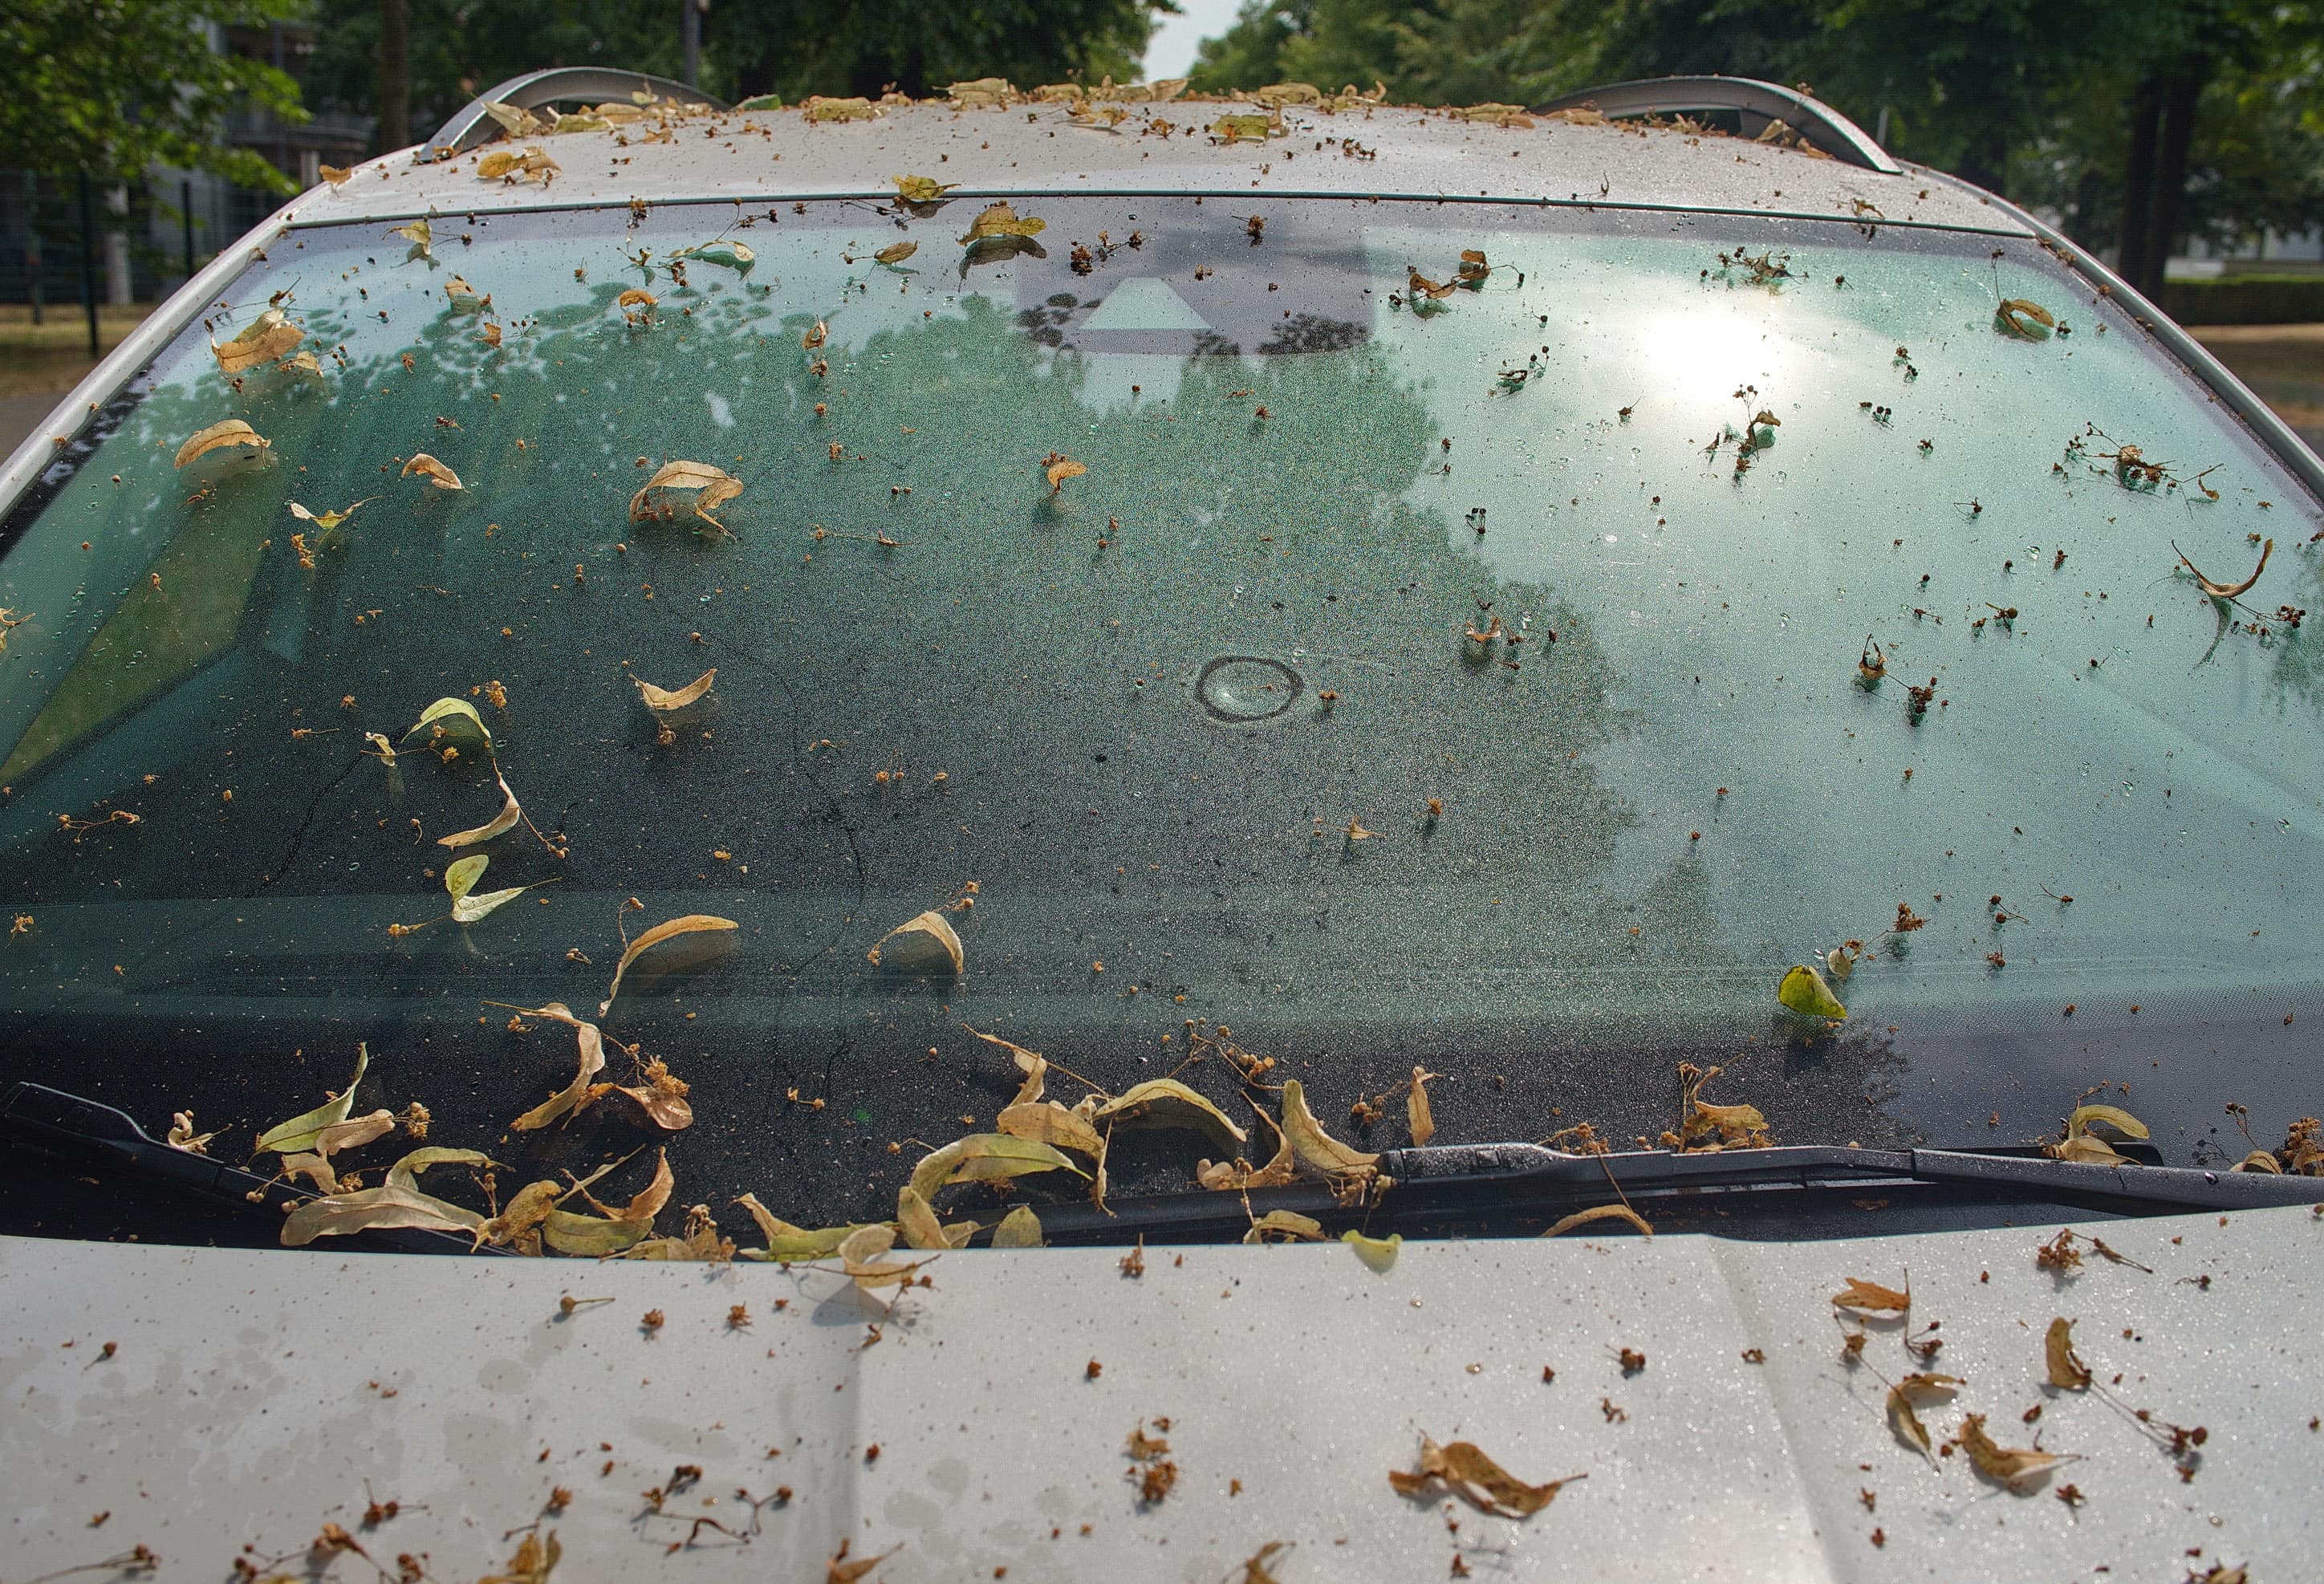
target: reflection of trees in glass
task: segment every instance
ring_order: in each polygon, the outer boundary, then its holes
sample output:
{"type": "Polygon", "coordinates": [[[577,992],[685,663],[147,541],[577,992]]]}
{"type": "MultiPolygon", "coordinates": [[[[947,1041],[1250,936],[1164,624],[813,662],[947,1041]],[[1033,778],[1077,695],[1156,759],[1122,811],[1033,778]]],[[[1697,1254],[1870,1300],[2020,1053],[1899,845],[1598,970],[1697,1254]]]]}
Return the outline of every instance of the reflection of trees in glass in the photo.
{"type": "Polygon", "coordinates": [[[1270,339],[1258,349],[1263,354],[1273,355],[1342,351],[1359,345],[1368,338],[1368,327],[1342,320],[1300,312],[1286,321],[1270,339]]]}

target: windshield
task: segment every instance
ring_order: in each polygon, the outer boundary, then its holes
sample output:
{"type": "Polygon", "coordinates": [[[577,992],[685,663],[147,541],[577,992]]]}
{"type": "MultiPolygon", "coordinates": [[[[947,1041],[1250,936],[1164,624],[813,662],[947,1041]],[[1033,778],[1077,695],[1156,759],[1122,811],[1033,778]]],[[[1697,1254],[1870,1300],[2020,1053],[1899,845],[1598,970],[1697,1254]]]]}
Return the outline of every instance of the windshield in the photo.
{"type": "MultiPolygon", "coordinates": [[[[356,1110],[423,1102],[442,1141],[572,1164],[645,1140],[669,1142],[689,1198],[756,1191],[798,1220],[881,1213],[923,1147],[991,1125],[1019,1078],[992,1032],[1112,1092],[1170,1073],[1240,1110],[1218,1024],[1358,1145],[1407,1142],[1398,1085],[1426,1067],[1439,1141],[1546,1137],[1586,1120],[1621,1146],[1671,1126],[1683,1062],[1727,1069],[1704,1098],[1757,1103],[1784,1142],[2030,1140],[2098,1082],[2131,1109],[2210,1119],[2221,1099],[2289,1093],[2295,1008],[2313,1005],[2324,740],[2317,729],[2315,502],[2131,323],[2030,244],[1891,227],[1476,205],[1085,197],[1017,203],[1046,228],[962,244],[982,204],[842,202],[437,217],[426,248],[382,225],[293,232],[169,350],[9,519],[1,568],[0,883],[18,926],[0,955],[7,1070],[200,1124],[262,1128],[343,1087],[361,1041],[372,1064],[356,1110]],[[672,1136],[617,1098],[509,1144],[511,1120],[573,1081],[571,1031],[512,1011],[553,1001],[604,1025],[611,1079],[651,1095],[654,1060],[690,1087],[695,1126],[672,1136]],[[304,338],[231,373],[213,352],[273,303],[304,338]],[[600,1017],[625,936],[696,914],[724,921],[645,953],[600,1017]],[[470,923],[447,916],[452,861],[481,855],[470,897],[534,886],[470,923]],[[1845,1019],[1779,1003],[1788,970],[1816,965],[1845,1019]],[[176,462],[188,438],[229,419],[265,437],[176,462]]],[[[1116,1163],[1116,1188],[1191,1183],[1185,1140],[1116,1163]]],[[[2156,1142],[2200,1156],[2205,1123],[2156,1142]]]]}

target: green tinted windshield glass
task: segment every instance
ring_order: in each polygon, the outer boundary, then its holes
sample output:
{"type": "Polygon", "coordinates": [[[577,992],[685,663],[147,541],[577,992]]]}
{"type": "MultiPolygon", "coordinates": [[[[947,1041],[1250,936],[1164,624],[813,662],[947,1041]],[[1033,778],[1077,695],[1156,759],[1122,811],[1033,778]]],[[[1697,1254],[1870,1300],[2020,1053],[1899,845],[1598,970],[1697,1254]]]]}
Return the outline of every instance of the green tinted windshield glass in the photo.
{"type": "MultiPolygon", "coordinates": [[[[0,886],[23,925],[0,958],[15,1074],[65,1069],[92,1093],[256,1126],[305,1108],[366,1040],[382,1105],[423,1101],[451,1143],[490,1138],[572,1076],[569,1036],[511,1029],[509,1007],[599,1005],[628,935],[685,914],[735,922],[641,958],[604,1020],[620,1080],[656,1056],[694,1088],[681,1193],[706,1198],[783,1178],[786,1214],[868,1213],[895,1189],[889,1143],[989,1125],[1017,1074],[971,1027],[1023,1042],[1111,1091],[1181,1068],[1190,1018],[1219,1020],[1333,1110],[1430,1066],[1443,1139],[1538,1137],[1581,1120],[1651,1139],[1674,1115],[1676,1063],[1720,1064],[1787,1141],[2028,1138],[2101,1080],[2209,1116],[2221,1066],[2261,1093],[2293,1068],[2289,1012],[2319,979],[2303,918],[2324,880],[2311,641],[2316,504],[2132,324],[2030,244],[1891,228],[1475,206],[1080,198],[1019,203],[1045,230],[962,246],[980,205],[666,208],[435,221],[430,257],[382,226],[298,234],[159,358],[91,451],[60,462],[10,521],[0,595],[16,620],[0,662],[0,886]],[[213,355],[276,298],[312,368],[213,355]],[[447,863],[489,856],[475,893],[537,885],[474,923],[447,918],[447,863]],[[1849,1016],[1835,1024],[1777,1003],[1786,970],[1818,962],[1849,1016]],[[731,474],[742,493],[714,504],[650,480],[676,460],[731,474]],[[405,732],[439,697],[466,700],[491,732],[405,732]],[[265,437],[174,464],[188,437],[232,418],[265,437]],[[679,691],[715,668],[702,697],[658,711],[640,684],[679,691]]],[[[645,1123],[608,1102],[575,1126],[618,1143],[645,1123]]],[[[1183,1074],[1226,1101],[1233,1078],[1214,1054],[1183,1074]]],[[[1154,1155],[1149,1187],[1189,1180],[1175,1145],[1154,1155]]]]}

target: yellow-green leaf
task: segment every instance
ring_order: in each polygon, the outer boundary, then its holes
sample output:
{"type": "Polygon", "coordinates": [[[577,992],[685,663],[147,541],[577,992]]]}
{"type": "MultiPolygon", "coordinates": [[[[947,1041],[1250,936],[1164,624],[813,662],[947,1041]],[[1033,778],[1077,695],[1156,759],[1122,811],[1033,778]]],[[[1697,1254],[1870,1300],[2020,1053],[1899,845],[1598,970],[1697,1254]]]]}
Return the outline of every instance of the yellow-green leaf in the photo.
{"type": "Polygon", "coordinates": [[[2103,1123],[2129,1139],[2143,1140],[2150,1138],[2150,1130],[2144,1124],[2127,1111],[2113,1106],[2099,1104],[2079,1106],[2068,1119],[2067,1137],[2070,1138],[2084,1135],[2091,1123],[2103,1123]]]}
{"type": "Polygon", "coordinates": [[[941,1250],[953,1247],[943,1226],[927,1198],[908,1185],[899,1191],[897,1220],[901,1236],[908,1248],[924,1250],[941,1250]]]}
{"type": "Polygon", "coordinates": [[[899,175],[891,178],[898,189],[899,198],[906,203],[918,204],[934,202],[960,184],[939,184],[931,177],[915,175],[899,175]]]}
{"type": "Polygon", "coordinates": [[[344,1091],[326,1104],[271,1128],[258,1137],[256,1148],[285,1154],[309,1150],[324,1129],[345,1121],[350,1113],[356,1090],[368,1067],[367,1045],[359,1042],[355,1070],[344,1091]]]}
{"type": "Polygon", "coordinates": [[[1282,1092],[1283,1132],[1299,1158],[1313,1168],[1333,1174],[1370,1170],[1377,1165],[1378,1155],[1358,1151],[1331,1137],[1314,1119],[1305,1102],[1303,1086],[1298,1080],[1287,1080],[1282,1092]]]}
{"type": "Polygon", "coordinates": [[[1157,1127],[1191,1128],[1203,1131],[1231,1147],[1247,1143],[1248,1135],[1205,1097],[1174,1079],[1148,1080],[1098,1108],[1093,1121],[1145,1122],[1157,1127]]]}
{"type": "Polygon", "coordinates": [[[1029,1206],[1019,1205],[1009,1211],[995,1229],[991,1246],[995,1248],[1039,1248],[1045,1246],[1045,1236],[1037,1214],[1029,1206]]]}
{"type": "Polygon", "coordinates": [[[1806,1016],[1835,1020],[1843,1019],[1849,1015],[1846,1008],[1836,997],[1821,973],[1811,965],[1794,965],[1784,976],[1779,987],[1777,999],[1785,1008],[1806,1016]]]}
{"type": "Polygon", "coordinates": [[[1074,1150],[1094,1159],[1103,1156],[1106,1146],[1088,1118],[1052,1101],[1013,1104],[1002,1110],[996,1119],[996,1126],[1001,1133],[1074,1150]]]}
{"type": "Polygon", "coordinates": [[[1027,237],[1038,235],[1046,229],[1046,221],[1033,216],[1018,217],[1009,201],[1001,200],[990,205],[979,214],[967,233],[957,240],[964,244],[971,244],[988,237],[1003,235],[1027,237]]]}
{"type": "MultiPolygon", "coordinates": [[[[715,916],[688,915],[669,920],[643,932],[630,942],[619,961],[605,999],[600,1005],[599,1015],[604,1017],[617,995],[622,981],[632,964],[647,951],[674,938],[692,935],[737,931],[740,926],[735,921],[715,916]]],[[[710,951],[731,949],[732,942],[713,943],[710,951]]]]}
{"type": "Polygon", "coordinates": [[[932,1202],[938,1189],[955,1182],[991,1180],[1060,1169],[1085,1178],[1086,1174],[1052,1146],[1004,1134],[982,1134],[967,1136],[926,1155],[912,1172],[909,1188],[932,1202]]]}
{"type": "Polygon", "coordinates": [[[412,726],[401,735],[405,745],[414,734],[428,727],[438,728],[431,737],[457,736],[472,731],[490,749],[493,740],[490,731],[473,705],[461,698],[447,696],[438,699],[425,709],[412,726]]]}
{"type": "Polygon", "coordinates": [[[1374,1239],[1351,1229],[1342,1233],[1342,1240],[1351,1248],[1361,1262],[1376,1272],[1384,1274],[1392,1267],[1399,1252],[1402,1240],[1400,1234],[1392,1234],[1385,1239],[1374,1239]]]}
{"type": "Polygon", "coordinates": [[[1269,1211],[1255,1220],[1242,1239],[1245,1244],[1259,1244],[1272,1240],[1293,1241],[1323,1241],[1325,1238],[1321,1224],[1311,1218],[1286,1211],[1278,1210],[1269,1211]]]}
{"type": "Polygon", "coordinates": [[[180,468],[210,451],[231,446],[247,447],[259,453],[264,452],[272,444],[241,419],[226,419],[205,428],[189,437],[176,453],[174,466],[180,468]]]}

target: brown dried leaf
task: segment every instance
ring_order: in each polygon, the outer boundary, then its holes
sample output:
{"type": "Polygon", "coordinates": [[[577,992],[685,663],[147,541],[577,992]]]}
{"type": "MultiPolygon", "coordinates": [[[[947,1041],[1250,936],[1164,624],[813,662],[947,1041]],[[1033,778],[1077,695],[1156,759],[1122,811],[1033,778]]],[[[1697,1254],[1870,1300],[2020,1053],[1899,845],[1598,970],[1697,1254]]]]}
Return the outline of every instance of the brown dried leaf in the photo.
{"type": "Polygon", "coordinates": [[[1063,481],[1072,477],[1084,475],[1087,472],[1086,465],[1054,452],[1045,464],[1045,474],[1055,494],[1061,491],[1063,481]]]}
{"type": "Polygon", "coordinates": [[[1846,1278],[1847,1290],[1832,1295],[1831,1303],[1837,1307],[1868,1312],[1902,1312],[1909,1310],[1911,1300],[1908,1286],[1901,1291],[1850,1276],[1846,1278]]]}
{"type": "Polygon", "coordinates": [[[1008,201],[1003,200],[989,205],[972,224],[969,232],[957,240],[963,244],[971,244],[991,236],[1034,236],[1046,229],[1046,221],[1031,216],[1018,217],[1008,201]]]}
{"type": "Polygon", "coordinates": [[[2029,299],[2013,299],[2002,300],[1997,309],[1995,318],[1996,327],[2006,334],[2021,339],[2036,340],[2045,339],[2057,324],[2053,314],[2029,299]]]}
{"type": "Polygon", "coordinates": [[[496,781],[504,797],[504,806],[493,819],[483,825],[438,838],[438,844],[447,848],[457,848],[479,843],[493,839],[512,828],[521,819],[521,810],[518,799],[507,785],[504,777],[497,777],[496,781]]]}
{"type": "Polygon", "coordinates": [[[717,467],[696,461],[679,460],[665,463],[632,497],[628,513],[632,521],[669,514],[666,503],[650,498],[657,490],[698,490],[691,509],[694,515],[724,530],[724,525],[711,514],[715,508],[743,493],[743,483],[717,467]]]}
{"type": "Polygon", "coordinates": [[[903,241],[879,250],[873,254],[876,262],[890,266],[901,263],[912,256],[917,251],[918,244],[913,241],[903,241]]]}
{"type": "Polygon", "coordinates": [[[2056,1466],[2075,1460],[2075,1455],[2049,1453],[2036,1449],[2020,1450],[2001,1448],[1989,1438],[1984,1428],[1984,1414],[1965,1414],[1956,1437],[1980,1473],[2014,1489],[2037,1481],[2056,1466]]]}
{"type": "Polygon", "coordinates": [[[2045,1335],[2045,1359],[2050,1384],[2064,1390],[2083,1390],[2092,1383],[2092,1373],[2073,1349],[2071,1331],[2074,1322],[2062,1318],[2052,1318],[2045,1335]]]}
{"type": "Polygon", "coordinates": [[[941,1250],[953,1247],[927,1198],[908,1185],[899,1190],[897,1220],[901,1235],[908,1247],[923,1250],[941,1250]]]}
{"type": "Polygon", "coordinates": [[[1551,1504],[1563,1485],[1586,1477],[1578,1475],[1540,1485],[1529,1485],[1511,1476],[1472,1443],[1458,1441],[1442,1447],[1424,1432],[1421,1439],[1420,1467],[1415,1473],[1391,1469],[1388,1478],[1397,1493],[1411,1496],[1431,1495],[1431,1482],[1441,1482],[1443,1487],[1488,1515],[1514,1518],[1527,1517],[1551,1504]]]}
{"type": "Polygon", "coordinates": [[[423,452],[415,455],[405,463],[399,476],[408,477],[418,472],[424,476],[434,488],[449,492],[461,491],[464,487],[457,474],[450,468],[431,455],[423,452]]]}
{"type": "MultiPolygon", "coordinates": [[[[669,940],[691,935],[738,931],[739,926],[735,921],[715,916],[690,915],[671,919],[645,931],[630,941],[619,961],[606,997],[598,1008],[601,1018],[609,1009],[630,967],[644,953],[669,940]]],[[[732,949],[732,941],[716,944],[715,950],[732,949]]]]}
{"type": "Polygon", "coordinates": [[[1541,1235],[1545,1238],[1555,1237],[1582,1225],[1602,1220],[1618,1220],[1628,1222],[1650,1239],[1654,1235],[1652,1226],[1640,1215],[1626,1204],[1606,1204],[1590,1208],[1569,1215],[1560,1220],[1541,1235]]]}
{"type": "Polygon", "coordinates": [[[1029,1206],[1020,1205],[1010,1210],[997,1226],[991,1242],[992,1248],[1038,1248],[1045,1246],[1045,1236],[1037,1214],[1029,1206]]]}
{"type": "Polygon", "coordinates": [[[223,373],[232,375],[287,355],[305,339],[304,329],[289,322],[281,309],[269,307],[260,317],[225,344],[211,342],[211,348],[223,373]]]}
{"type": "MultiPolygon", "coordinates": [[[[903,1547],[899,1544],[876,1555],[850,1561],[846,1560],[848,1543],[844,1540],[839,1550],[826,1563],[826,1584],[856,1584],[888,1558],[903,1547]]],[[[815,119],[852,119],[853,115],[816,115],[812,108],[809,115],[815,119]]],[[[865,105],[863,100],[840,102],[852,105],[865,105]]],[[[817,108],[831,108],[828,105],[817,108]]]]}
{"type": "Polygon", "coordinates": [[[1415,1066],[1406,1098],[1407,1119],[1414,1147],[1426,1147],[1434,1137],[1435,1126],[1425,1085],[1428,1080],[1441,1075],[1429,1073],[1424,1067],[1415,1066]]]}
{"type": "Polygon", "coordinates": [[[1271,1240],[1290,1241],[1323,1241],[1326,1239],[1321,1223],[1312,1218],[1286,1211],[1275,1209],[1255,1219],[1242,1239],[1245,1244],[1261,1244],[1271,1240]]]}
{"type": "Polygon", "coordinates": [[[2233,599],[2249,590],[2259,579],[2272,553],[2273,542],[2272,537],[2264,542],[2262,554],[2257,566],[2251,576],[2238,583],[2230,585],[2218,583],[2206,576],[2181,553],[2180,559],[2207,594],[2218,599],[2233,599]]]}
{"type": "Polygon", "coordinates": [[[908,1187],[931,1203],[939,1189],[954,1183],[994,1180],[1064,1168],[1077,1176],[1086,1176],[1056,1148],[1041,1142],[1002,1134],[969,1135],[929,1153],[913,1168],[908,1187]]]}
{"type": "Polygon", "coordinates": [[[281,1239],[286,1247],[301,1247],[322,1236],[346,1235],[373,1229],[408,1228],[477,1232],[485,1225],[485,1217],[424,1193],[416,1185],[417,1174],[435,1165],[452,1163],[489,1166],[494,1163],[479,1152],[430,1147],[410,1153],[390,1168],[386,1183],[381,1187],[316,1199],[298,1206],[285,1218],[281,1239]]]}
{"type": "Polygon", "coordinates": [[[1042,1100],[1048,1064],[1042,1055],[1000,1036],[969,1029],[979,1039],[1001,1046],[1011,1053],[1016,1064],[1026,1075],[1013,1101],[1013,1105],[1028,1105],[1042,1100]]]}
{"type": "Polygon", "coordinates": [[[1148,1122],[1156,1127],[1196,1128],[1231,1147],[1246,1143],[1249,1136],[1207,1099],[1178,1081],[1165,1078],[1147,1081],[1097,1108],[1093,1121],[1148,1122]]]}
{"type": "Polygon", "coordinates": [[[622,291],[616,299],[617,306],[632,327],[641,326],[652,317],[658,299],[653,294],[638,288],[631,288],[622,291]]]}
{"type": "Polygon", "coordinates": [[[1303,1086],[1298,1080],[1286,1080],[1282,1091],[1283,1132],[1300,1160],[1328,1174],[1370,1172],[1376,1167],[1379,1156],[1358,1151],[1331,1137],[1314,1119],[1305,1101],[1303,1086]]]}
{"type": "Polygon", "coordinates": [[[601,1032],[595,1025],[576,1019],[563,1003],[551,1003],[544,1008],[528,1010],[526,1016],[552,1017],[570,1024],[577,1030],[578,1061],[576,1074],[566,1089],[516,1119],[510,1126],[515,1130],[531,1130],[542,1128],[564,1115],[580,1110],[589,1099],[590,1082],[604,1064],[601,1032]]]}
{"type": "Polygon", "coordinates": [[[1054,1101],[1015,1103],[1001,1110],[996,1119],[996,1128],[1004,1134],[1078,1151],[1094,1159],[1102,1159],[1106,1145],[1087,1118],[1054,1101]]]}
{"type": "Polygon", "coordinates": [[[717,670],[714,668],[705,672],[692,683],[678,690],[667,690],[634,677],[631,679],[638,688],[645,706],[658,714],[681,710],[699,700],[709,691],[715,680],[717,670]]]}
{"type": "Polygon", "coordinates": [[[231,446],[244,446],[263,453],[272,444],[241,419],[226,419],[203,429],[188,439],[177,452],[174,465],[180,468],[210,451],[231,446]]]}
{"type": "Polygon", "coordinates": [[[555,1531],[549,1531],[545,1537],[538,1531],[525,1534],[504,1570],[481,1578],[477,1584],[546,1584],[551,1572],[561,1558],[561,1548],[555,1531]]]}
{"type": "MultiPolygon", "coordinates": [[[[949,921],[941,911],[932,909],[924,912],[887,932],[867,951],[866,959],[875,966],[882,963],[882,951],[888,942],[899,936],[923,935],[934,942],[948,961],[954,973],[964,972],[964,953],[962,942],[949,921]]],[[[913,953],[914,962],[925,960],[927,953],[913,953]]]]}

